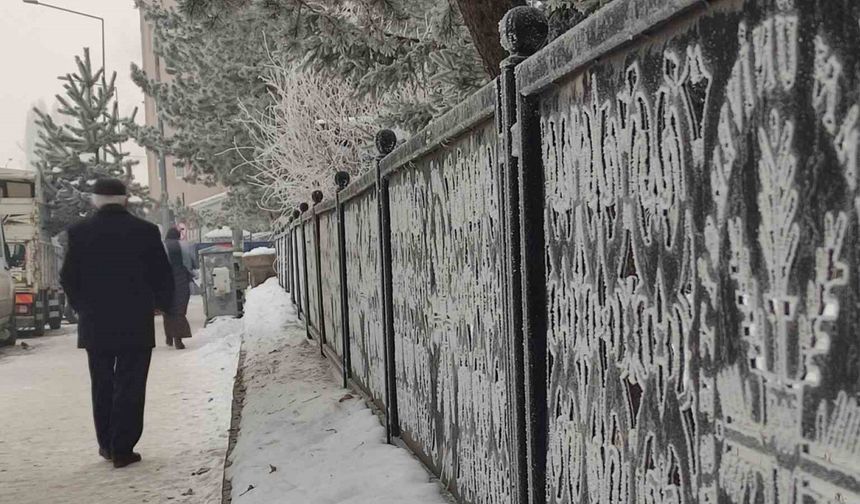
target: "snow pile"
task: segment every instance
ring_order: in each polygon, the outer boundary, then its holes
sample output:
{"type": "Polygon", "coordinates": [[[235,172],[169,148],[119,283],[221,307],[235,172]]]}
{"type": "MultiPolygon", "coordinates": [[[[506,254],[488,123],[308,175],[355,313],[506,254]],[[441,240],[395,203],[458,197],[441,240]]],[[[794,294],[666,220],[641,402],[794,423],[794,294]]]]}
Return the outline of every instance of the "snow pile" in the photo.
{"type": "Polygon", "coordinates": [[[267,255],[274,255],[277,253],[276,249],[268,247],[257,247],[243,254],[246,257],[250,256],[267,255]]]}
{"type": "Polygon", "coordinates": [[[227,227],[222,227],[217,229],[210,231],[204,234],[204,238],[208,240],[222,240],[220,239],[232,240],[232,232],[231,228],[227,227]]]}
{"type": "Polygon", "coordinates": [[[273,278],[248,293],[245,315],[244,349],[246,353],[244,371],[246,393],[238,441],[231,455],[227,476],[231,479],[233,502],[237,504],[269,504],[277,502],[310,504],[347,503],[357,504],[378,503],[444,503],[448,501],[418,461],[405,450],[385,444],[385,432],[378,420],[362,401],[340,387],[329,365],[312,342],[306,339],[304,326],[299,322],[286,294],[273,278]]]}

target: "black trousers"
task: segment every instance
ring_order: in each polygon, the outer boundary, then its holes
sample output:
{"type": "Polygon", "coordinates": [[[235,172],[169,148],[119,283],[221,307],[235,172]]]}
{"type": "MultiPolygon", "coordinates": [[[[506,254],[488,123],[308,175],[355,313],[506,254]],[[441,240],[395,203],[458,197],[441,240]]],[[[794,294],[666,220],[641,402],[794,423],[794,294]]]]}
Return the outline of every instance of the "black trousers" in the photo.
{"type": "Polygon", "coordinates": [[[99,446],[112,454],[130,454],[142,435],[143,427],[146,385],[151,358],[152,349],[116,350],[87,350],[91,380],[94,423],[99,446]]]}

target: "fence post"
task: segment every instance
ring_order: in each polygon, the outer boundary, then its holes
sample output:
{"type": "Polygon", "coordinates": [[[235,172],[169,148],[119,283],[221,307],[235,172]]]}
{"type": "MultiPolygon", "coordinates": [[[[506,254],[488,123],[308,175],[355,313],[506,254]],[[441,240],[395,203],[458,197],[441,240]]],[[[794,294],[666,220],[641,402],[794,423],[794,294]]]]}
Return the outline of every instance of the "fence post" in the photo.
{"type": "MultiPolygon", "coordinates": [[[[299,273],[298,262],[297,237],[297,231],[298,227],[294,222],[301,222],[299,220],[301,214],[298,210],[294,210],[292,214],[293,216],[293,223],[292,223],[289,235],[289,245],[292,255],[292,266],[290,282],[293,286],[291,297],[293,304],[297,306],[297,294],[299,294],[299,281],[298,277],[299,273]]],[[[301,313],[301,308],[298,306],[298,313],[301,313]]]]}
{"type": "Polygon", "coordinates": [[[320,231],[319,216],[316,211],[316,207],[324,198],[322,191],[316,190],[312,192],[313,208],[313,236],[315,253],[314,255],[316,275],[315,281],[317,286],[317,296],[318,320],[319,328],[318,326],[320,349],[321,355],[325,356],[323,346],[326,340],[324,317],[325,317],[322,290],[321,258],[320,241],[320,231]]]}
{"type": "Polygon", "coordinates": [[[285,269],[285,284],[288,286],[291,297],[294,293],[294,286],[292,282],[292,278],[294,266],[294,252],[291,247],[292,241],[291,239],[292,235],[292,222],[289,222],[286,227],[286,231],[283,238],[283,247],[287,250],[285,269]]]}
{"type": "Polygon", "coordinates": [[[279,240],[280,245],[283,256],[279,263],[280,269],[279,274],[282,278],[282,282],[286,290],[291,293],[293,292],[293,286],[291,282],[292,264],[292,249],[287,246],[291,233],[289,223],[279,240]]]}
{"type": "MultiPolygon", "coordinates": [[[[306,327],[306,337],[311,340],[309,316],[309,307],[310,305],[308,284],[308,265],[307,246],[305,238],[305,221],[303,216],[300,221],[301,227],[301,235],[300,237],[303,261],[303,269],[302,276],[304,280],[304,288],[301,293],[302,309],[306,327]]],[[[304,202],[300,204],[299,208],[303,215],[309,208],[309,205],[304,202]]]]}
{"type": "Polygon", "coordinates": [[[513,419],[517,472],[514,483],[517,501],[521,503],[540,504],[546,502],[545,485],[547,434],[548,430],[546,392],[546,327],[543,234],[543,208],[540,127],[533,104],[525,102],[516,88],[516,66],[542,47],[546,42],[548,26],[544,16],[538,9],[522,6],[511,9],[503,19],[501,43],[510,55],[501,63],[499,106],[503,145],[503,193],[507,225],[506,242],[509,312],[514,379],[513,404],[515,413],[513,419]]]}
{"type": "Polygon", "coordinates": [[[337,188],[336,196],[336,206],[339,266],[342,344],[343,387],[347,387],[351,372],[350,336],[349,319],[347,261],[346,257],[345,216],[344,208],[341,199],[341,191],[349,185],[350,179],[349,173],[345,171],[340,171],[334,176],[337,188]]]}
{"type": "Polygon", "coordinates": [[[295,289],[292,278],[293,278],[295,265],[295,253],[292,247],[292,223],[289,222],[283,245],[288,251],[286,269],[286,274],[287,276],[285,280],[289,287],[291,296],[294,296],[295,289]]]}
{"type": "Polygon", "coordinates": [[[397,138],[393,131],[385,129],[378,132],[375,141],[378,152],[376,167],[377,202],[379,231],[379,255],[381,268],[382,318],[383,323],[385,380],[386,426],[387,443],[391,443],[391,438],[400,434],[397,413],[396,380],[394,342],[392,286],[390,212],[388,197],[388,181],[381,176],[381,160],[395,149],[397,138]]]}

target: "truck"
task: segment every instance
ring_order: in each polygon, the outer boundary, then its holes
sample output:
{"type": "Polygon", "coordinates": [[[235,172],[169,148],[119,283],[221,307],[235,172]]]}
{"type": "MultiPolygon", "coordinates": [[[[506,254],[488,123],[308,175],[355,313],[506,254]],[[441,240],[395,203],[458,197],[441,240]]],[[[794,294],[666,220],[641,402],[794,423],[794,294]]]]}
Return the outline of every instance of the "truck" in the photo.
{"type": "Polygon", "coordinates": [[[2,223],[0,223],[0,346],[7,346],[15,344],[17,337],[17,330],[14,318],[14,283],[12,279],[8,260],[10,255],[10,252],[5,239],[5,235],[2,223]]]}
{"type": "Polygon", "coordinates": [[[39,176],[35,171],[7,169],[0,169],[0,213],[3,217],[9,255],[8,264],[14,284],[14,319],[18,333],[30,333],[35,336],[44,335],[46,325],[58,330],[62,322],[65,297],[59,282],[59,274],[62,248],[56,238],[49,237],[41,224],[41,208],[42,197],[39,176]]]}

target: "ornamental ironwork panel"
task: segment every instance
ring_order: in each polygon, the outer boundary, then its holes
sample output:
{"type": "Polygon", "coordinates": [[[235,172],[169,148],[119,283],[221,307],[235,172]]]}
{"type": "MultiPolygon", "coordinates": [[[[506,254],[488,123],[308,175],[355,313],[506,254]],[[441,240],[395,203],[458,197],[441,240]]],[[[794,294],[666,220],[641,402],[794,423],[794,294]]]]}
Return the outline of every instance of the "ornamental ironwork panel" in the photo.
{"type": "Polygon", "coordinates": [[[610,55],[592,55],[598,61],[538,96],[545,182],[545,221],[548,352],[549,449],[547,467],[547,500],[556,503],[823,503],[860,502],[860,319],[858,149],[860,109],[860,4],[852,0],[711,1],[708,8],[686,13],[641,42],[610,55]]]}
{"type": "Polygon", "coordinates": [[[344,203],[346,259],[348,293],[351,376],[374,400],[378,406],[384,405],[385,395],[384,331],[382,319],[381,284],[381,275],[379,255],[379,223],[376,191],[372,189],[344,203]]]}
{"type": "Polygon", "coordinates": [[[319,216],[320,232],[320,269],[321,275],[325,336],[326,343],[338,356],[342,356],[343,337],[341,328],[340,289],[340,277],[338,247],[338,233],[336,212],[330,211],[319,216]]]}
{"type": "Polygon", "coordinates": [[[503,239],[500,221],[501,204],[498,185],[497,138],[493,122],[485,121],[455,140],[394,173],[389,181],[392,262],[395,370],[399,421],[404,437],[466,503],[512,503],[511,481],[512,467],[509,423],[509,354],[504,330],[503,239]]]}
{"type": "Polygon", "coordinates": [[[307,299],[308,300],[306,317],[309,325],[317,334],[321,334],[321,327],[319,313],[319,303],[318,270],[316,248],[316,241],[314,238],[314,221],[312,219],[304,224],[304,234],[307,271],[306,285],[304,285],[307,299]]]}

